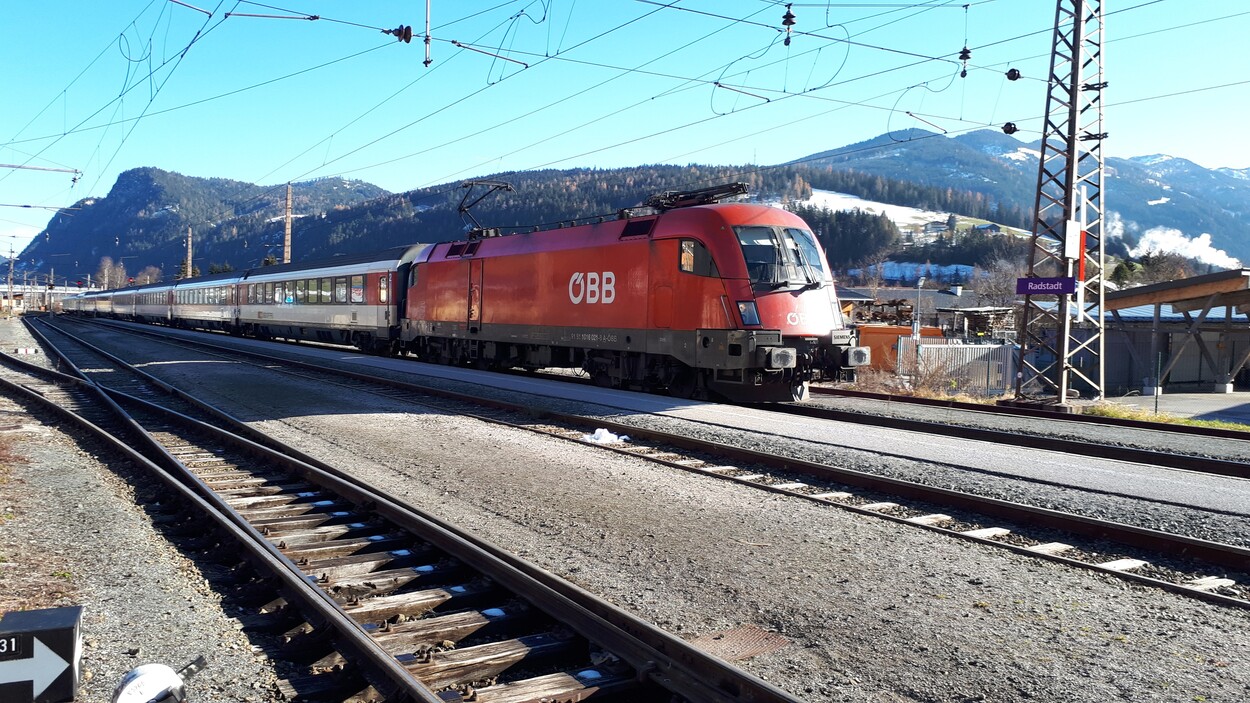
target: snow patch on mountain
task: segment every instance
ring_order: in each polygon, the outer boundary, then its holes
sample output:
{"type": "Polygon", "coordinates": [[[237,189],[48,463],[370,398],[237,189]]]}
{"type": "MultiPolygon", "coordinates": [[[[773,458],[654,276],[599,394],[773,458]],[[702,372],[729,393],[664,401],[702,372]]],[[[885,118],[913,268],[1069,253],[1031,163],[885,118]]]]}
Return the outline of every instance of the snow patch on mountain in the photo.
{"type": "Polygon", "coordinates": [[[1040,159],[1041,153],[1036,150],[1021,147],[1013,152],[1001,154],[1002,158],[1015,161],[1036,161],[1040,159]]]}
{"type": "Polygon", "coordinates": [[[1157,205],[1164,204],[1170,201],[1170,197],[1165,196],[1155,200],[1151,200],[1147,201],[1147,204],[1152,206],[1157,205]]]}
{"type": "Polygon", "coordinates": [[[857,210],[874,214],[883,214],[901,228],[919,225],[929,222],[946,220],[948,214],[939,212],[882,203],[867,200],[848,194],[813,189],[811,198],[804,202],[805,205],[837,211],[857,210]]]}

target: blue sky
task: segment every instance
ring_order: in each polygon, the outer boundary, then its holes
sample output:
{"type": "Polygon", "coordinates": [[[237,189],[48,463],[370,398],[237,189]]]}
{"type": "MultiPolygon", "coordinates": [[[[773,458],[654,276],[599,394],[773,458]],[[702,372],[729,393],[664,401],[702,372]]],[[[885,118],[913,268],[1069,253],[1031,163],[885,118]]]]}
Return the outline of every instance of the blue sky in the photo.
{"type": "MultiPolygon", "coordinates": [[[[43,229],[52,211],[11,206],[67,207],[82,197],[106,195],[120,172],[140,166],[267,184],[335,176],[363,179],[395,192],[511,170],[671,163],[774,164],[912,126],[955,134],[1015,121],[1025,142],[1039,138],[1056,4],[1048,0],[792,3],[796,20],[788,47],[780,27],[786,4],[765,0],[432,0],[431,65],[424,66],[424,2],[273,0],[276,4],[209,0],[120,0],[100,1],[0,3],[0,164],[81,171],[80,179],[54,170],[0,169],[0,246],[19,251],[43,229]],[[412,25],[414,41],[403,44],[379,29],[412,25]],[[963,79],[958,55],[965,45],[973,52],[963,79]],[[1014,83],[1003,76],[1009,67],[1025,76],[1014,83]],[[277,19],[248,14],[321,18],[277,19]]],[[[1250,6],[1243,0],[1122,0],[1105,4],[1106,155],[1127,156],[1167,153],[1211,167],[1250,168],[1250,142],[1242,132],[1250,96],[1250,6]]]]}

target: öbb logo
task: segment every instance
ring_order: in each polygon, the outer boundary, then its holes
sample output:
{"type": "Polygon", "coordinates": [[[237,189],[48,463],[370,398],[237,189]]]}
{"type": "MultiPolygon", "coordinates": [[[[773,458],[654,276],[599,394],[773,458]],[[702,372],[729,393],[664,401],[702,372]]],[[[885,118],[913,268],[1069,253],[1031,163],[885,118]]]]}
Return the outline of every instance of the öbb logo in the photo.
{"type": "Polygon", "coordinates": [[[568,286],[569,298],[573,304],[580,304],[584,302],[588,304],[602,303],[609,304],[615,301],[615,272],[576,272],[570,277],[568,286]]]}

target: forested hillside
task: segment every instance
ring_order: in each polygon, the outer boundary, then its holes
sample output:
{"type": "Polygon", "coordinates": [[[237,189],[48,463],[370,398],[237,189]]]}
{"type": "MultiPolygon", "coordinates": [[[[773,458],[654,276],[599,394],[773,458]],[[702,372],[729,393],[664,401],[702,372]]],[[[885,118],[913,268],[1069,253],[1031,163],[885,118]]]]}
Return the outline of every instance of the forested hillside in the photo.
{"type": "MultiPolygon", "coordinates": [[[[21,257],[19,268],[77,278],[96,272],[99,262],[107,256],[117,268],[112,280],[124,280],[123,269],[133,273],[152,266],[168,277],[176,276],[185,258],[186,231],[192,229],[194,266],[201,271],[258,266],[269,257],[281,257],[285,185],[267,188],[225,179],[201,179],[145,167],[124,173],[107,197],[81,200],[73,210],[60,212],[21,257]]],[[[868,174],[802,165],[766,168],[753,167],[656,165],[606,170],[588,169],[549,170],[496,176],[514,187],[483,198],[470,212],[482,226],[512,231],[547,226],[578,219],[613,216],[622,208],[637,206],[654,194],[738,181],[747,183],[753,200],[785,204],[810,197],[812,186],[903,204],[913,204],[947,211],[965,207],[977,212],[995,209],[982,195],[913,185],[868,174]]],[[[362,182],[326,179],[294,185],[293,260],[300,261],[417,242],[443,241],[463,237],[468,221],[457,210],[466,191],[458,182],[394,195],[362,182]]],[[[814,228],[838,242],[837,266],[853,263],[873,244],[887,241],[881,223],[846,214],[826,217],[811,209],[814,228]],[[870,239],[858,236],[863,227],[877,228],[870,239]]]]}

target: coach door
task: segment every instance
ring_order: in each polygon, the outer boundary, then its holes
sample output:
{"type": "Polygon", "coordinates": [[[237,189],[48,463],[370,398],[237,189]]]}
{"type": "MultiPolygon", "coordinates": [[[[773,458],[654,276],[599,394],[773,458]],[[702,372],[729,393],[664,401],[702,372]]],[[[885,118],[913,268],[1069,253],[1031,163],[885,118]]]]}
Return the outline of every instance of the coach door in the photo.
{"type": "Polygon", "coordinates": [[[469,266],[468,304],[467,317],[468,325],[470,333],[476,333],[481,323],[483,298],[482,291],[484,260],[480,259],[469,259],[469,266]]]}

